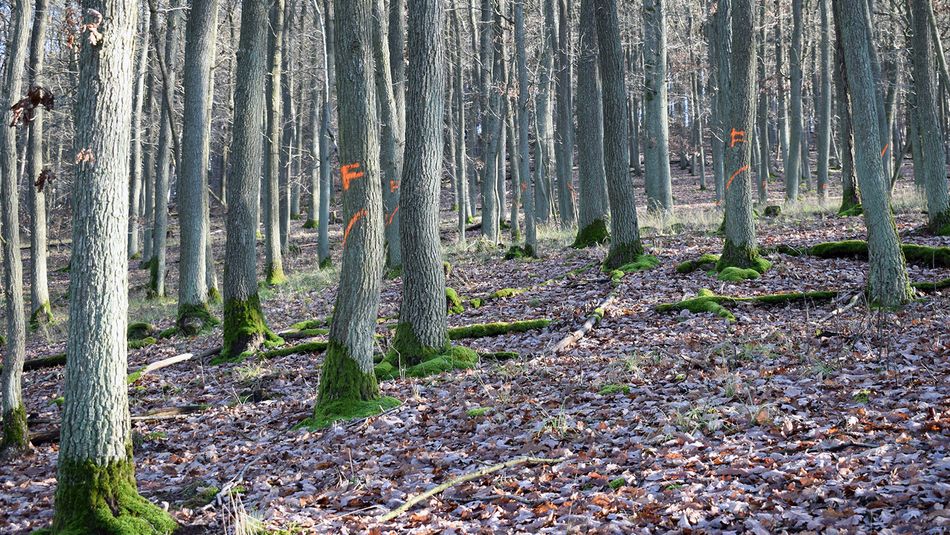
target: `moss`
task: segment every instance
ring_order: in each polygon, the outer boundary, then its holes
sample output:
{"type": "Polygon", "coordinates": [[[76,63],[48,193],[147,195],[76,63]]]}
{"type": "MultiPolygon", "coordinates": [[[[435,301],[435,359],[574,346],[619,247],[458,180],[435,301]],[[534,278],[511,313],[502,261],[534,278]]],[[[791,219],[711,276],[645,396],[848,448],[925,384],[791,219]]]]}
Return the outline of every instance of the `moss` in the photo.
{"type": "Polygon", "coordinates": [[[128,324],[127,331],[127,340],[139,340],[154,336],[158,331],[158,329],[149,323],[139,322],[128,324]]]}
{"type": "Polygon", "coordinates": [[[504,257],[506,260],[523,259],[530,259],[538,257],[533,247],[527,245],[523,246],[512,245],[507,251],[504,257]]]}
{"type": "Polygon", "coordinates": [[[446,286],[445,291],[447,310],[448,314],[460,314],[464,311],[464,307],[460,298],[456,290],[446,286]]]}
{"type": "Polygon", "coordinates": [[[223,346],[221,354],[211,362],[218,363],[241,358],[242,354],[255,351],[266,342],[279,343],[283,341],[267,327],[261,307],[259,296],[255,293],[245,301],[232,300],[225,303],[224,308],[223,346]]]}
{"type": "Polygon", "coordinates": [[[626,244],[612,244],[607,256],[603,263],[604,270],[612,271],[630,263],[636,262],[638,258],[643,254],[643,247],[639,240],[626,244]]]}
{"type": "Polygon", "coordinates": [[[328,346],[328,342],[317,341],[299,344],[263,352],[258,355],[258,359],[265,360],[295,354],[314,353],[318,353],[326,350],[328,346]]]}
{"type": "Polygon", "coordinates": [[[478,407],[467,410],[466,413],[470,418],[477,418],[486,415],[492,411],[492,407],[478,407]]]}
{"type": "Polygon", "coordinates": [[[178,309],[178,318],[176,324],[179,332],[187,336],[194,336],[207,331],[219,324],[219,321],[214,317],[206,303],[190,304],[180,303],[178,309]]]}
{"type": "Polygon", "coordinates": [[[307,320],[296,323],[290,326],[288,330],[297,331],[302,331],[306,330],[315,329],[327,326],[330,324],[329,318],[322,320],[307,320]]]}
{"type": "Polygon", "coordinates": [[[3,412],[2,431],[2,436],[0,436],[0,451],[6,455],[10,455],[14,456],[26,451],[29,449],[29,435],[27,421],[27,413],[24,406],[22,404],[12,409],[3,412]]]}
{"type": "Polygon", "coordinates": [[[329,334],[329,329],[323,328],[318,328],[314,329],[305,329],[293,332],[298,337],[310,337],[325,336],[329,334]]]}
{"type": "Polygon", "coordinates": [[[134,463],[129,444],[127,458],[100,465],[89,461],[67,460],[60,459],[58,483],[55,499],[55,514],[51,533],[74,535],[91,533],[125,535],[164,535],[172,533],[177,527],[170,515],[138,494],[134,473],[134,463]]]}
{"type": "Polygon", "coordinates": [[[838,216],[843,217],[855,217],[863,215],[863,206],[859,204],[855,204],[848,202],[844,202],[838,212],[838,216]]]}
{"type": "Polygon", "coordinates": [[[839,291],[792,292],[743,297],[734,297],[717,295],[706,289],[700,291],[697,297],[674,303],[661,304],[656,307],[656,311],[665,312],[683,310],[688,310],[693,313],[709,312],[714,313],[730,321],[735,321],[734,315],[722,306],[743,303],[752,303],[768,305],[774,305],[799,301],[812,301],[831,300],[839,296],[839,291]]]}
{"type": "Polygon", "coordinates": [[[328,257],[324,259],[319,262],[319,267],[322,271],[323,270],[331,269],[333,264],[332,265],[332,260],[328,255],[328,257]]]}
{"type": "Polygon", "coordinates": [[[272,287],[279,286],[287,283],[287,278],[281,266],[268,265],[265,271],[265,285],[272,287]]]}
{"type": "Polygon", "coordinates": [[[504,288],[496,291],[492,293],[489,297],[491,299],[504,299],[517,296],[527,292],[530,289],[524,288],[504,288]]]}
{"type": "Polygon", "coordinates": [[[649,255],[640,255],[633,261],[623,265],[611,271],[612,281],[617,282],[626,275],[631,273],[649,270],[659,266],[660,262],[655,256],[649,255]]]}
{"type": "Polygon", "coordinates": [[[164,295],[158,293],[158,285],[159,269],[158,258],[153,256],[147,263],[146,268],[149,272],[149,281],[146,294],[148,298],[152,299],[164,297],[164,295]]]}
{"type": "Polygon", "coordinates": [[[520,358],[520,354],[516,352],[508,351],[499,351],[497,352],[479,352],[478,356],[480,360],[491,360],[500,361],[515,360],[520,358]]]}
{"type": "Polygon", "coordinates": [[[868,257],[868,246],[866,241],[858,240],[846,240],[844,241],[820,243],[811,247],[806,251],[810,256],[814,256],[820,258],[853,258],[866,260],[868,257]]]}
{"type": "Polygon", "coordinates": [[[930,282],[916,283],[912,284],[913,289],[925,292],[931,292],[940,290],[950,288],[950,279],[944,279],[939,281],[934,282],[930,282]]]}
{"type": "Polygon", "coordinates": [[[408,359],[405,354],[392,349],[387,354],[383,362],[376,366],[374,371],[379,381],[398,378],[403,372],[406,377],[420,378],[460,369],[471,369],[476,367],[480,357],[473,350],[459,346],[450,346],[440,352],[433,350],[428,351],[419,359],[408,359]]]}
{"type": "Polygon", "coordinates": [[[697,270],[702,269],[708,266],[713,266],[718,263],[721,255],[709,254],[707,253],[694,260],[689,260],[677,265],[676,270],[678,273],[685,274],[691,273],[697,270]]]}
{"type": "Polygon", "coordinates": [[[208,294],[207,298],[209,303],[216,304],[221,303],[222,297],[217,287],[212,286],[208,290],[208,294]]]}
{"type": "Polygon", "coordinates": [[[913,244],[903,244],[902,248],[906,261],[909,263],[926,267],[941,267],[950,268],[950,247],[932,247],[913,244]]]}
{"type": "Polygon", "coordinates": [[[551,324],[551,320],[547,319],[534,319],[511,322],[500,322],[477,324],[462,327],[450,328],[448,331],[448,337],[452,340],[476,338],[497,336],[512,333],[529,332],[527,331],[542,329],[551,324]]]}
{"type": "Polygon", "coordinates": [[[474,216],[468,216],[466,219],[466,224],[471,225],[475,223],[475,219],[474,216]]]}
{"type": "Polygon", "coordinates": [[[781,206],[777,205],[770,205],[765,207],[764,214],[767,217],[774,218],[780,216],[782,211],[781,206]]]}
{"type": "Polygon", "coordinates": [[[469,301],[470,306],[475,309],[476,309],[480,308],[483,304],[483,300],[480,298],[474,298],[469,301]]]}
{"type": "Polygon", "coordinates": [[[127,384],[132,384],[138,381],[143,375],[143,371],[141,369],[127,375],[127,384]]]}
{"type": "Polygon", "coordinates": [[[153,337],[147,337],[142,339],[136,340],[129,340],[127,344],[129,350],[136,350],[153,345],[157,343],[157,339],[153,337]]]}
{"type": "Polygon", "coordinates": [[[727,268],[732,267],[747,269],[753,269],[761,275],[770,269],[772,265],[769,261],[761,257],[756,247],[742,246],[738,245],[727,239],[725,242],[723,251],[716,265],[716,271],[721,272],[727,268]]]}
{"type": "Polygon", "coordinates": [[[609,234],[606,223],[603,219],[596,219],[583,228],[579,230],[572,247],[578,249],[586,248],[602,244],[607,242],[609,238],[609,234]]]}
{"type": "Polygon", "coordinates": [[[41,326],[51,324],[54,322],[54,318],[50,302],[46,301],[37,308],[31,315],[29,321],[30,328],[33,330],[39,329],[41,326]]]}
{"type": "Polygon", "coordinates": [[[601,395],[611,395],[619,393],[627,394],[630,392],[630,388],[628,385],[606,384],[597,392],[601,395]]]}
{"type": "Polygon", "coordinates": [[[746,269],[735,267],[727,267],[718,273],[718,279],[722,281],[733,282],[739,282],[745,280],[756,279],[760,278],[759,272],[754,269],[746,269]]]}
{"type": "Polygon", "coordinates": [[[609,481],[609,488],[616,490],[627,485],[626,479],[622,478],[617,478],[609,481]]]}
{"type": "Polygon", "coordinates": [[[59,396],[53,399],[53,403],[59,407],[62,408],[65,402],[65,398],[63,396],[59,396]]]}
{"type": "Polygon", "coordinates": [[[159,332],[157,336],[158,339],[166,339],[171,338],[179,334],[179,330],[177,326],[173,326],[159,332]]]}

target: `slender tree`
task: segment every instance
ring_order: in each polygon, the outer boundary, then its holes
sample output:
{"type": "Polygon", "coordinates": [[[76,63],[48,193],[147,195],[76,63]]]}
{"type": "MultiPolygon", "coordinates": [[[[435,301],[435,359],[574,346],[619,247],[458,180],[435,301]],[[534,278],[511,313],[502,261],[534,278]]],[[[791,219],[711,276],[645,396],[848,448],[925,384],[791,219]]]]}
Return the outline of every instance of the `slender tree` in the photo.
{"type": "Polygon", "coordinates": [[[149,40],[151,16],[141,18],[141,26],[137,43],[137,50],[138,54],[136,72],[132,124],[132,155],[130,163],[130,210],[128,240],[129,257],[133,260],[141,258],[142,254],[140,240],[142,211],[143,179],[144,174],[143,163],[144,136],[143,124],[143,116],[147,110],[145,103],[146,89],[146,82],[150,53],[149,40]]]}
{"type": "Polygon", "coordinates": [[[78,164],[74,183],[73,262],[83,268],[71,270],[68,338],[63,413],[52,533],[124,533],[165,534],[173,532],[176,524],[166,512],[142,498],[137,492],[128,401],[126,328],[128,304],[127,247],[128,215],[128,172],[134,72],[134,40],[139,3],[129,0],[85,0],[82,6],[87,25],[80,36],[79,82],[76,109],[76,143],[78,164]]]}
{"type": "Polygon", "coordinates": [[[827,199],[829,178],[830,149],[832,133],[832,81],[831,46],[830,0],[818,0],[820,9],[820,36],[819,40],[820,54],[819,74],[820,78],[820,90],[818,95],[816,112],[818,123],[817,168],[817,191],[820,201],[823,202],[827,199]]]}
{"type": "Polygon", "coordinates": [[[260,23],[268,18],[268,0],[243,0],[235,92],[235,110],[241,110],[241,120],[235,121],[231,144],[234,156],[227,184],[229,204],[226,219],[226,242],[223,293],[223,345],[221,357],[225,359],[237,358],[246,351],[254,351],[266,341],[275,341],[276,337],[266,325],[258,293],[257,272],[256,235],[263,155],[263,120],[265,111],[264,84],[268,67],[267,48],[268,33],[266,25],[260,23]]]}
{"type": "MultiPolygon", "coordinates": [[[[644,123],[645,131],[645,168],[649,211],[673,211],[672,188],[669,159],[669,125],[667,77],[667,53],[666,20],[667,0],[643,0],[644,38],[644,66],[645,83],[644,87],[645,113],[644,123]]],[[[603,78],[608,75],[602,72],[603,78]]]]}
{"type": "Polygon", "coordinates": [[[787,201],[796,202],[799,197],[800,182],[802,163],[802,122],[803,118],[802,93],[802,33],[803,19],[802,14],[803,0],[792,0],[793,12],[793,26],[791,44],[789,55],[791,91],[790,100],[791,107],[790,114],[786,119],[789,124],[788,145],[784,163],[785,188],[787,201]]]}
{"type": "Polygon", "coordinates": [[[208,204],[206,192],[206,179],[209,157],[211,101],[210,97],[212,68],[214,59],[217,30],[217,0],[193,0],[187,23],[183,81],[184,87],[182,137],[182,163],[179,184],[179,219],[181,227],[180,264],[180,277],[178,295],[178,327],[184,334],[194,335],[216,322],[209,309],[206,270],[208,204]]]}
{"type": "Polygon", "coordinates": [[[610,249],[603,265],[608,269],[615,269],[632,261],[644,251],[640,240],[633,184],[630,168],[627,121],[623,120],[626,115],[626,101],[625,74],[616,0],[595,0],[600,68],[603,84],[604,158],[611,215],[611,236],[610,249]]]}
{"type": "Polygon", "coordinates": [[[335,80],[335,66],[331,55],[333,28],[332,20],[329,15],[329,0],[325,0],[323,14],[316,12],[321,28],[321,55],[325,71],[320,98],[314,101],[321,103],[319,130],[319,149],[320,181],[318,245],[318,260],[321,268],[328,268],[332,262],[329,249],[330,199],[332,193],[331,172],[331,117],[332,113],[331,96],[331,89],[335,80]]]}
{"type": "Polygon", "coordinates": [[[466,122],[464,98],[464,68],[462,62],[462,27],[458,13],[459,9],[456,1],[452,0],[451,19],[451,32],[454,37],[454,45],[452,49],[453,79],[452,84],[452,102],[453,108],[451,112],[455,117],[453,134],[456,139],[455,162],[456,176],[458,187],[458,243],[466,243],[466,226],[468,222],[470,190],[468,186],[466,156],[466,122]]]}
{"type": "Polygon", "coordinates": [[[534,187],[534,178],[531,174],[530,167],[529,133],[530,123],[529,102],[529,85],[527,64],[525,19],[523,2],[514,2],[515,36],[515,45],[517,61],[518,91],[518,103],[517,107],[519,158],[520,174],[523,184],[522,193],[525,205],[525,221],[526,227],[524,251],[528,256],[537,256],[538,250],[536,224],[534,205],[535,200],[534,187]]]}
{"type": "Polygon", "coordinates": [[[500,127],[503,123],[501,116],[502,106],[500,90],[503,85],[501,30],[493,0],[482,0],[482,59],[484,64],[482,73],[483,109],[483,126],[481,147],[484,151],[483,157],[484,163],[481,188],[482,200],[482,223],[481,228],[483,238],[492,243],[497,243],[500,238],[500,210],[496,175],[498,164],[498,153],[500,145],[500,127]]]}
{"type": "Polygon", "coordinates": [[[881,145],[870,46],[870,18],[867,5],[863,2],[834,1],[836,28],[841,36],[844,52],[844,59],[851,105],[855,144],[855,162],[858,176],[861,182],[861,202],[868,231],[869,266],[868,287],[871,301],[885,307],[901,306],[912,299],[913,291],[909,284],[905,261],[890,206],[888,179],[885,175],[881,154],[881,145]]]}
{"type": "MultiPolygon", "coordinates": [[[[0,378],[0,407],[2,411],[2,434],[0,438],[0,453],[9,456],[20,455],[29,448],[26,412],[22,396],[22,374],[25,357],[25,331],[22,271],[22,263],[20,255],[18,173],[16,141],[16,129],[9,128],[11,113],[5,112],[0,127],[0,198],[0,219],[2,228],[3,274],[7,339],[4,349],[3,368],[0,378]]],[[[4,85],[0,92],[4,103],[14,103],[20,99],[23,87],[22,82],[29,52],[29,32],[33,11],[32,0],[15,0],[11,7],[5,52],[4,85]]],[[[3,109],[9,109],[10,104],[4,104],[3,109]]]]}
{"type": "Polygon", "coordinates": [[[374,74],[380,117],[380,161],[383,173],[381,177],[385,214],[386,267],[396,273],[402,266],[400,220],[400,191],[401,159],[398,153],[403,144],[401,136],[399,112],[392,75],[390,60],[390,42],[384,0],[374,0],[373,25],[373,53],[375,64],[374,74]]]}
{"type": "Polygon", "coordinates": [[[284,0],[273,0],[270,4],[268,42],[268,77],[265,91],[266,109],[266,134],[264,138],[265,148],[263,158],[263,192],[262,203],[265,249],[265,283],[271,286],[279,285],[287,282],[283,267],[283,258],[281,244],[280,210],[281,196],[280,179],[281,111],[282,43],[284,36],[284,0]]]}
{"type": "Polygon", "coordinates": [[[555,154],[557,162],[558,192],[558,206],[561,228],[572,228],[577,218],[574,196],[573,178],[574,158],[574,121],[573,117],[572,64],[573,46],[569,22],[571,15],[573,2],[566,0],[557,0],[558,12],[558,33],[556,61],[556,77],[557,99],[555,154]]]}

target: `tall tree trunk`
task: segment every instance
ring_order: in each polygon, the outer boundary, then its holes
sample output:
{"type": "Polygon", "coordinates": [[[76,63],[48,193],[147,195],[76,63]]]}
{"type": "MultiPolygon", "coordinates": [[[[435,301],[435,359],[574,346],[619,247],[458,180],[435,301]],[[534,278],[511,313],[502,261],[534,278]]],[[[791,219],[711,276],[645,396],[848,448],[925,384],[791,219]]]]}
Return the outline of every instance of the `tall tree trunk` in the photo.
{"type": "Polygon", "coordinates": [[[500,24],[496,20],[493,0],[482,0],[482,51],[483,67],[481,83],[483,94],[482,120],[483,124],[481,148],[483,152],[483,164],[481,180],[482,208],[482,236],[491,243],[496,243],[500,240],[499,231],[500,227],[497,183],[496,178],[501,102],[500,89],[503,75],[501,67],[502,62],[500,24]],[[490,63],[484,63],[490,58],[490,63]]]}
{"type": "Polygon", "coordinates": [[[945,235],[950,234],[950,200],[948,196],[946,154],[937,101],[936,83],[933,70],[934,62],[933,41],[927,13],[930,9],[929,0],[908,0],[908,10],[912,18],[912,33],[913,45],[912,56],[914,88],[916,102],[915,111],[918,135],[911,143],[919,144],[921,156],[919,169],[915,164],[915,175],[920,173],[926,192],[928,219],[928,228],[935,233],[945,235]]]}
{"type": "Polygon", "coordinates": [[[385,225],[386,267],[393,272],[397,272],[402,266],[399,199],[400,195],[401,160],[398,150],[403,144],[399,123],[399,114],[392,76],[388,30],[384,0],[374,0],[373,53],[375,64],[374,74],[380,119],[380,163],[382,167],[381,185],[383,194],[385,225]]]}
{"type": "Polygon", "coordinates": [[[556,149],[558,188],[558,206],[561,228],[572,228],[577,221],[573,182],[574,154],[574,133],[572,75],[572,51],[571,30],[569,24],[571,18],[572,4],[569,0],[558,0],[558,43],[556,59],[556,68],[557,106],[556,149]]]}
{"type": "MultiPolygon", "coordinates": [[[[759,85],[758,108],[756,114],[757,131],[759,140],[758,149],[758,178],[757,183],[758,201],[760,205],[765,206],[768,202],[768,184],[771,172],[770,165],[770,149],[771,145],[769,137],[769,93],[765,90],[767,81],[766,32],[766,26],[763,22],[760,26],[758,49],[758,81],[759,85]]],[[[766,21],[767,0],[760,0],[759,11],[761,21],[766,21]]]]}
{"type": "Polygon", "coordinates": [[[340,159],[343,164],[343,215],[345,223],[341,275],[313,419],[309,422],[316,427],[328,425],[334,420],[382,410],[398,402],[390,398],[380,398],[378,385],[374,372],[373,351],[383,266],[384,239],[378,129],[372,53],[372,0],[335,0],[337,91],[339,110],[340,159]]]}
{"type": "Polygon", "coordinates": [[[183,78],[184,94],[184,108],[182,130],[182,165],[179,182],[180,260],[180,277],[178,293],[178,326],[182,333],[192,336],[216,323],[207,305],[208,293],[206,271],[209,207],[207,201],[207,172],[209,163],[212,71],[216,48],[217,26],[217,0],[193,0],[186,30],[185,62],[183,78]]]}
{"type": "MultiPolygon", "coordinates": [[[[158,123],[155,119],[156,93],[160,85],[156,73],[158,65],[153,65],[148,68],[145,85],[146,89],[144,105],[144,119],[146,124],[144,129],[143,168],[144,194],[143,217],[143,240],[141,269],[149,269],[153,260],[154,230],[155,219],[154,215],[156,176],[156,160],[157,152],[153,144],[157,135],[158,123]]],[[[152,8],[150,3],[149,16],[149,33],[153,36],[157,34],[158,24],[158,11],[152,8]]],[[[147,42],[153,40],[147,37],[147,42]]],[[[142,45],[151,48],[147,44],[142,45]]],[[[152,44],[157,47],[157,43],[152,44]]]]}
{"type": "Polygon", "coordinates": [[[802,159],[801,156],[803,108],[802,103],[802,11],[803,0],[792,0],[793,12],[793,26],[791,44],[789,54],[791,94],[791,113],[787,119],[789,123],[789,132],[788,145],[784,161],[785,189],[787,201],[794,202],[798,201],[802,159]]]}
{"type": "Polygon", "coordinates": [[[132,155],[130,163],[130,211],[128,235],[128,244],[129,258],[133,260],[141,258],[140,242],[141,222],[141,201],[143,186],[143,129],[142,124],[143,114],[146,110],[145,103],[146,80],[150,53],[149,41],[151,17],[142,17],[137,50],[138,54],[135,78],[132,126],[132,155]]]}
{"type": "Polygon", "coordinates": [[[321,268],[328,268],[332,264],[329,249],[330,199],[332,195],[331,154],[331,118],[332,114],[331,99],[331,92],[335,82],[335,65],[332,53],[333,47],[334,24],[329,12],[329,0],[324,0],[324,9],[320,19],[321,26],[322,58],[326,75],[323,81],[323,88],[321,92],[321,108],[319,132],[320,192],[319,206],[318,259],[321,268]]]}
{"type": "Polygon", "coordinates": [[[621,119],[627,114],[626,103],[625,74],[616,0],[596,0],[596,13],[600,69],[603,85],[604,161],[607,178],[611,216],[611,238],[610,249],[604,263],[606,269],[615,269],[632,261],[643,252],[639,234],[633,182],[630,173],[627,121],[621,119]]]}
{"type": "Polygon", "coordinates": [[[281,98],[282,62],[282,44],[284,36],[284,0],[274,0],[270,3],[268,42],[268,73],[265,93],[266,105],[266,134],[264,134],[263,177],[263,189],[262,204],[265,250],[265,284],[272,286],[279,285],[286,282],[282,259],[280,213],[282,190],[280,186],[280,158],[282,109],[281,98]]]}
{"type": "Polygon", "coordinates": [[[126,334],[128,302],[127,242],[128,222],[128,172],[134,72],[134,40],[139,3],[131,0],[84,0],[84,22],[93,22],[100,13],[105,22],[97,29],[104,38],[92,45],[88,29],[81,34],[75,146],[85,157],[77,164],[73,192],[74,213],[72,259],[81,269],[71,270],[68,333],[63,413],[52,533],[169,533],[177,527],[169,515],[137,493],[128,400],[126,334]]]}
{"type": "MultiPolygon", "coordinates": [[[[38,108],[34,111],[33,121],[29,125],[28,142],[26,152],[26,189],[30,203],[31,227],[31,269],[30,273],[31,303],[30,326],[35,328],[53,321],[53,317],[49,295],[47,271],[47,233],[46,196],[43,188],[35,186],[40,176],[46,169],[44,162],[44,130],[45,112],[38,108]]],[[[46,32],[48,16],[47,10],[48,0],[36,0],[30,48],[29,79],[29,87],[45,87],[44,69],[46,32]]]]}
{"type": "Polygon", "coordinates": [[[229,204],[226,219],[226,243],[223,290],[223,338],[222,359],[237,359],[245,351],[256,351],[266,340],[277,340],[266,325],[258,293],[256,239],[264,141],[263,120],[265,112],[265,85],[268,69],[268,27],[260,22],[268,19],[268,0],[243,0],[239,48],[242,52],[238,58],[235,91],[235,109],[241,111],[240,120],[236,120],[232,132],[233,161],[227,184],[229,204]]]}
{"type": "Polygon", "coordinates": [[[294,81],[290,50],[292,39],[293,16],[292,3],[284,2],[284,16],[283,35],[280,42],[281,52],[281,67],[280,90],[281,118],[279,123],[278,136],[279,159],[278,164],[280,240],[281,253],[282,257],[289,254],[290,238],[290,222],[293,212],[291,203],[293,175],[292,171],[294,156],[294,144],[296,117],[296,107],[293,96],[294,81]]]}
{"type": "MultiPolygon", "coordinates": [[[[310,171],[310,193],[307,211],[307,219],[304,225],[304,229],[317,229],[319,234],[319,222],[320,198],[322,194],[320,179],[321,162],[320,157],[320,120],[322,105],[321,90],[326,89],[315,68],[311,84],[310,98],[311,104],[309,120],[312,132],[309,149],[312,159],[312,165],[310,171]]],[[[323,42],[315,40],[313,48],[311,61],[312,65],[320,65],[324,67],[323,80],[327,77],[323,42]]],[[[323,21],[318,7],[314,11],[314,26],[322,29],[323,21]]]]}
{"type": "Polygon", "coordinates": [[[861,181],[861,200],[868,229],[869,265],[868,285],[871,301],[885,307],[899,306],[909,302],[913,296],[897,231],[890,208],[888,179],[885,175],[882,161],[880,136],[870,46],[870,19],[865,2],[849,2],[834,0],[836,26],[842,38],[846,71],[851,104],[855,143],[855,157],[857,173],[861,181]]]}
{"type": "Polygon", "coordinates": [[[406,134],[406,62],[405,58],[406,24],[405,10],[406,0],[389,0],[389,15],[388,41],[391,75],[397,110],[398,126],[396,139],[401,143],[397,146],[397,169],[401,170],[404,150],[404,142],[406,134]]]}
{"type": "Polygon", "coordinates": [[[602,93],[599,68],[595,0],[581,0],[578,53],[578,71],[586,74],[578,77],[578,88],[577,111],[579,136],[578,141],[579,187],[579,230],[574,243],[574,247],[586,247],[606,242],[608,238],[607,220],[609,210],[606,173],[604,166],[604,127],[602,93]]]}
{"type": "Polygon", "coordinates": [[[518,85],[518,103],[517,107],[519,159],[520,173],[523,185],[521,191],[525,205],[525,219],[526,229],[524,251],[527,256],[537,256],[538,252],[535,212],[534,207],[535,198],[534,191],[534,179],[531,174],[530,165],[529,132],[530,126],[529,101],[529,88],[526,49],[526,39],[524,7],[522,2],[514,2],[515,31],[515,46],[517,59],[518,85]]]}
{"type": "Polygon", "coordinates": [[[157,151],[158,155],[154,204],[153,255],[150,268],[149,296],[157,298],[166,297],[165,283],[167,267],[167,237],[169,229],[168,210],[171,171],[173,163],[173,156],[172,152],[174,131],[173,123],[175,119],[170,113],[174,108],[175,98],[175,88],[177,84],[177,59],[180,40],[179,20],[182,15],[178,9],[180,0],[172,0],[172,8],[167,11],[165,51],[162,59],[165,63],[164,92],[163,100],[165,104],[161,106],[161,113],[159,141],[157,151]]]}
{"type": "MultiPolygon", "coordinates": [[[[22,374],[25,357],[25,332],[22,267],[20,248],[19,194],[18,179],[20,175],[17,163],[16,129],[8,127],[12,114],[5,110],[0,126],[0,198],[0,219],[2,228],[3,274],[7,340],[4,348],[3,369],[0,378],[0,409],[2,413],[2,434],[0,438],[0,453],[9,456],[20,455],[29,449],[27,415],[22,396],[22,374]]],[[[1,90],[3,109],[8,110],[10,104],[22,99],[24,74],[29,52],[29,32],[33,11],[32,0],[14,0],[11,7],[5,53],[4,84],[1,90]]]]}
{"type": "Polygon", "coordinates": [[[466,228],[468,221],[470,192],[468,185],[466,155],[466,123],[464,99],[464,66],[462,60],[462,26],[459,18],[457,1],[453,0],[451,13],[452,17],[451,32],[454,36],[453,59],[454,66],[452,87],[453,113],[455,117],[455,130],[453,134],[456,138],[455,163],[459,193],[458,202],[458,243],[466,243],[466,228]]]}
{"type": "MultiPolygon", "coordinates": [[[[644,122],[646,141],[645,151],[646,155],[645,173],[647,184],[647,207],[649,211],[669,212],[673,210],[673,206],[669,151],[669,133],[667,75],[666,10],[667,0],[643,0],[644,36],[644,96],[646,116],[644,122]]],[[[606,73],[601,72],[601,76],[606,78],[606,73]]]]}
{"type": "Polygon", "coordinates": [[[850,100],[848,92],[846,71],[843,59],[844,55],[843,42],[841,36],[836,31],[834,80],[839,120],[840,152],[840,157],[842,184],[842,203],[839,209],[839,214],[852,214],[856,211],[860,212],[860,195],[855,171],[854,158],[854,142],[851,118],[850,100]]]}
{"type": "Polygon", "coordinates": [[[828,193],[830,148],[832,133],[832,82],[830,13],[829,0],[819,0],[821,17],[820,28],[820,64],[819,68],[820,84],[820,90],[817,105],[818,132],[817,161],[818,168],[817,185],[819,200],[823,203],[827,198],[828,193]]]}
{"type": "Polygon", "coordinates": [[[711,68],[709,87],[713,95],[711,102],[711,140],[713,171],[715,186],[715,197],[717,205],[722,202],[724,195],[724,172],[725,124],[725,100],[729,83],[729,62],[730,32],[727,24],[720,23],[721,13],[728,10],[728,0],[717,4],[716,15],[707,20],[705,29],[709,61],[711,68]]]}
{"type": "Polygon", "coordinates": [[[725,218],[725,243],[717,269],[721,271],[728,267],[751,268],[763,272],[767,265],[759,258],[756,241],[752,196],[753,191],[751,162],[754,121],[755,91],[754,69],[756,57],[753,0],[733,0],[727,14],[723,12],[722,25],[731,24],[731,66],[730,81],[726,110],[726,130],[725,169],[728,176],[725,188],[726,209],[725,218]]]}
{"type": "Polygon", "coordinates": [[[400,224],[404,262],[403,295],[400,307],[400,317],[392,347],[402,363],[414,365],[447,351],[448,347],[445,288],[445,276],[442,261],[439,227],[439,200],[442,170],[445,63],[443,36],[444,11],[441,0],[409,0],[408,49],[410,53],[406,96],[407,120],[406,157],[402,181],[404,192],[399,201],[402,217],[400,224]]]}
{"type": "Polygon", "coordinates": [[[553,0],[543,0],[543,15],[544,19],[543,36],[537,72],[537,85],[535,103],[535,151],[534,166],[535,170],[534,185],[534,211],[537,224],[547,224],[551,215],[551,191],[549,187],[550,176],[548,163],[552,161],[549,136],[551,128],[551,93],[554,62],[554,48],[556,44],[556,33],[553,0]]]}
{"type": "Polygon", "coordinates": [[[783,163],[787,160],[788,156],[789,133],[786,86],[785,87],[786,76],[784,70],[785,52],[783,8],[780,0],[775,0],[775,32],[774,36],[775,52],[775,72],[776,88],[778,141],[779,155],[783,163]]]}

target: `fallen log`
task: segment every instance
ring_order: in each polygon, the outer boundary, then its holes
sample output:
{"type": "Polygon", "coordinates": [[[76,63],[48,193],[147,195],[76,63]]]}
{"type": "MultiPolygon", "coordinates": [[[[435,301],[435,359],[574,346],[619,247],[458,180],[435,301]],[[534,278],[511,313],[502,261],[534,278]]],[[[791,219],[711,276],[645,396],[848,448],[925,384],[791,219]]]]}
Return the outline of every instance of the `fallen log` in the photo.
{"type": "MultiPolygon", "coordinates": [[[[137,422],[144,422],[171,419],[202,412],[208,409],[208,405],[196,404],[154,409],[146,412],[145,414],[132,416],[131,420],[137,422]]],[[[55,428],[51,430],[39,433],[31,433],[30,438],[30,443],[35,446],[55,443],[59,442],[61,428],[55,428]]]]}

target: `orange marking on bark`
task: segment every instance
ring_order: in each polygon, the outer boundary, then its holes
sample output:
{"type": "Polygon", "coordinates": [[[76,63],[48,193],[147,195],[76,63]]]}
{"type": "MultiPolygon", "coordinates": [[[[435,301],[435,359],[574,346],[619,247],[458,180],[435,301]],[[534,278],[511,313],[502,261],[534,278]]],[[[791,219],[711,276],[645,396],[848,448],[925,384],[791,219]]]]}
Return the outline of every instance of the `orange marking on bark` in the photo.
{"type": "Polygon", "coordinates": [[[888,150],[889,146],[889,142],[888,144],[885,144],[885,145],[881,152],[881,157],[883,158],[886,154],[888,150]]]}
{"type": "Polygon", "coordinates": [[[738,175],[745,171],[749,171],[749,165],[746,165],[734,172],[728,181],[726,185],[726,191],[730,188],[733,181],[738,175]]]}
{"type": "Polygon", "coordinates": [[[730,148],[734,147],[738,143],[746,143],[745,135],[745,131],[739,131],[733,128],[730,135],[731,137],[730,148]]]}
{"type": "Polygon", "coordinates": [[[367,215],[366,209],[362,209],[353,215],[350,220],[345,230],[343,238],[343,246],[345,247],[348,237],[353,227],[358,221],[361,218],[367,215]]]}
{"type": "Polygon", "coordinates": [[[522,192],[526,192],[527,190],[527,185],[526,183],[522,183],[521,186],[521,190],[522,192]]]}
{"type": "Polygon", "coordinates": [[[391,180],[390,183],[390,190],[391,192],[395,192],[399,189],[400,183],[399,181],[391,180]]]}
{"type": "Polygon", "coordinates": [[[388,226],[391,225],[399,209],[399,206],[397,206],[392,213],[388,216],[386,225],[388,226]]]}
{"type": "Polygon", "coordinates": [[[352,181],[359,178],[363,177],[364,173],[361,171],[357,171],[360,167],[360,163],[355,163],[342,166],[341,171],[344,192],[348,190],[352,181]]]}

